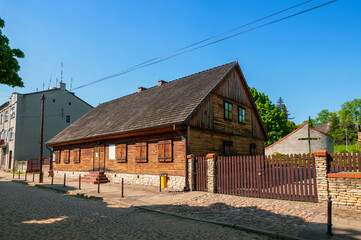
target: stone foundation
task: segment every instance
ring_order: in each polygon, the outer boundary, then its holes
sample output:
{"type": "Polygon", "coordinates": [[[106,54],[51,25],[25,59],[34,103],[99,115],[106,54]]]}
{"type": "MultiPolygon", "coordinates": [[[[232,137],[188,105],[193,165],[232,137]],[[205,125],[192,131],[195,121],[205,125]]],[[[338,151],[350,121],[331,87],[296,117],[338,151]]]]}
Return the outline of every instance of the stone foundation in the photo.
{"type": "Polygon", "coordinates": [[[343,173],[332,173],[328,175],[329,187],[329,193],[332,198],[333,204],[341,206],[347,206],[351,208],[355,208],[361,211],[361,174],[343,173]]]}
{"type": "MultiPolygon", "coordinates": [[[[111,183],[121,183],[121,179],[124,179],[125,184],[134,185],[138,185],[156,187],[160,186],[160,175],[140,174],[114,173],[115,172],[105,172],[106,177],[107,176],[111,183]]],[[[185,179],[184,176],[173,176],[168,175],[168,186],[167,190],[182,191],[184,188],[185,179]]],[[[72,178],[76,179],[79,177],[79,173],[82,177],[90,172],[81,172],[73,171],[75,172],[65,171],[54,171],[55,177],[63,177],[65,172],[67,178],[72,178]]]]}

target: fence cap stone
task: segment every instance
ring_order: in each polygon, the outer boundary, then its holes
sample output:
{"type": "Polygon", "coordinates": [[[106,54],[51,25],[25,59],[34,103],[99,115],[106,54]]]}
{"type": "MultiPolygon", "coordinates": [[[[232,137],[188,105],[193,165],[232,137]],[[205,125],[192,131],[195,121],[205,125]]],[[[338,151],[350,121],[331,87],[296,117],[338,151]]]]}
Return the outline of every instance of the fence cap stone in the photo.
{"type": "Polygon", "coordinates": [[[190,159],[195,157],[195,155],[193,154],[189,154],[188,156],[187,154],[187,159],[190,159]]]}
{"type": "Polygon", "coordinates": [[[318,150],[314,152],[314,155],[317,156],[327,156],[327,150],[318,150]]]}
{"type": "Polygon", "coordinates": [[[209,158],[213,158],[218,156],[218,154],[216,153],[210,153],[206,155],[207,160],[209,158]]]}

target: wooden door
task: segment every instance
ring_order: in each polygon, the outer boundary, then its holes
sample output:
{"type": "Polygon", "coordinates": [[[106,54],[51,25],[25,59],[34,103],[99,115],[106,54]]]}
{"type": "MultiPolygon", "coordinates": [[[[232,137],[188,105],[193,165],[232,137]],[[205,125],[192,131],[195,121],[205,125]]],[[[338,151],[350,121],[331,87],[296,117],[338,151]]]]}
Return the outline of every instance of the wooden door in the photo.
{"type": "Polygon", "coordinates": [[[94,148],[93,165],[93,171],[105,171],[105,161],[104,146],[95,146],[94,148]]]}
{"type": "Polygon", "coordinates": [[[94,148],[93,163],[93,171],[100,171],[100,146],[95,146],[94,148]]]}

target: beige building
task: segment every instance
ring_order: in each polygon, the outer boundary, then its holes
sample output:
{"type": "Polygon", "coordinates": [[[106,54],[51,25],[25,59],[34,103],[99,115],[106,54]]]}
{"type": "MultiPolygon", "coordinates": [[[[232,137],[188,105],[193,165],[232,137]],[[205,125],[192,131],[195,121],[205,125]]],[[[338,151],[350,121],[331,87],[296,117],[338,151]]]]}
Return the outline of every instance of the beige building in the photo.
{"type": "MultiPolygon", "coordinates": [[[[29,93],[27,94],[13,93],[8,102],[0,106],[0,169],[5,170],[9,170],[16,169],[25,170],[27,166],[27,160],[33,158],[38,159],[40,150],[39,142],[40,138],[41,97],[44,93],[45,98],[44,107],[44,143],[49,140],[72,123],[91,110],[93,107],[79,98],[73,93],[66,90],[65,83],[60,83],[58,88],[54,88],[44,91],[29,93]]],[[[44,158],[49,157],[49,152],[44,145],[43,154],[44,158]]]]}

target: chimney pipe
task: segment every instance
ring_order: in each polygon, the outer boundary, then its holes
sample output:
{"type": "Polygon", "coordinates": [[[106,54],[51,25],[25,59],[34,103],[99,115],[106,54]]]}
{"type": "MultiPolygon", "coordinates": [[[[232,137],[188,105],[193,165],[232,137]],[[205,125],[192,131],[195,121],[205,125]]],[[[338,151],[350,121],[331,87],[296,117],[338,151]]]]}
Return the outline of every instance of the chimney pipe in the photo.
{"type": "Polygon", "coordinates": [[[168,83],[166,81],[162,80],[158,80],[158,86],[165,85],[163,84],[168,83]]]}
{"type": "Polygon", "coordinates": [[[138,87],[138,93],[146,90],[147,88],[142,87],[138,87]]]}

